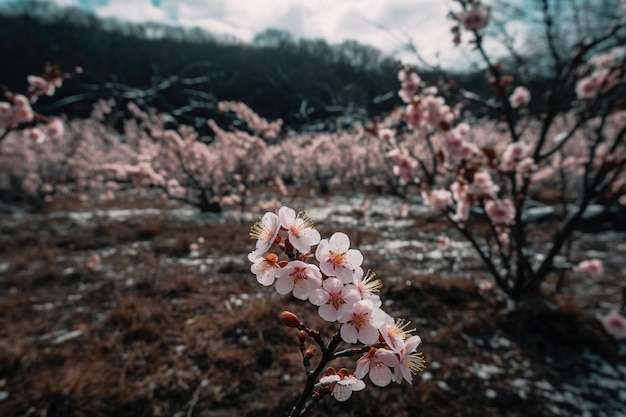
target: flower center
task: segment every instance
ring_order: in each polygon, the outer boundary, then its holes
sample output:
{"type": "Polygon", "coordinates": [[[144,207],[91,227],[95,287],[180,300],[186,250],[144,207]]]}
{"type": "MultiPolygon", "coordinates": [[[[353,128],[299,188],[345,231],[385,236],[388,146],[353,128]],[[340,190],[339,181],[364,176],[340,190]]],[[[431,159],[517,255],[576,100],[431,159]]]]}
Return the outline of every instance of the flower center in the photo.
{"type": "Polygon", "coordinates": [[[298,284],[303,281],[308,279],[305,268],[295,268],[292,274],[290,275],[294,278],[293,279],[294,284],[298,284]]]}
{"type": "Polygon", "coordinates": [[[331,263],[335,266],[340,266],[344,264],[346,255],[345,253],[335,253],[331,251],[330,254],[331,254],[330,259],[331,263]]]}
{"type": "Polygon", "coordinates": [[[329,301],[328,299],[327,304],[329,304],[333,306],[337,311],[341,305],[346,304],[346,303],[342,298],[340,293],[336,293],[334,294],[329,294],[330,296],[329,301]]]}
{"type": "Polygon", "coordinates": [[[368,318],[368,314],[364,313],[359,314],[355,313],[349,323],[353,324],[356,328],[360,330],[365,327],[368,323],[369,322],[368,318]]]}

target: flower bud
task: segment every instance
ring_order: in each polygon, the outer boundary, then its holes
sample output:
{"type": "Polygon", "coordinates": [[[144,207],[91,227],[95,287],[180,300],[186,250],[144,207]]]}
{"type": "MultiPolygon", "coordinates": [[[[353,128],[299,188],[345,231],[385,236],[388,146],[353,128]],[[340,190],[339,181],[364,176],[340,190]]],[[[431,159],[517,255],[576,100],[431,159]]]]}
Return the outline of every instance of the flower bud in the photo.
{"type": "Polygon", "coordinates": [[[300,344],[304,344],[305,340],[306,340],[307,334],[304,330],[300,330],[298,333],[298,339],[300,343],[300,344]]]}
{"type": "Polygon", "coordinates": [[[316,347],[314,346],[310,346],[306,349],[305,354],[305,356],[309,358],[312,358],[316,353],[316,347]]]}
{"type": "Polygon", "coordinates": [[[284,324],[288,327],[290,327],[295,328],[300,327],[301,323],[297,315],[291,312],[287,311],[282,311],[284,312],[280,313],[280,317],[284,324]]]}

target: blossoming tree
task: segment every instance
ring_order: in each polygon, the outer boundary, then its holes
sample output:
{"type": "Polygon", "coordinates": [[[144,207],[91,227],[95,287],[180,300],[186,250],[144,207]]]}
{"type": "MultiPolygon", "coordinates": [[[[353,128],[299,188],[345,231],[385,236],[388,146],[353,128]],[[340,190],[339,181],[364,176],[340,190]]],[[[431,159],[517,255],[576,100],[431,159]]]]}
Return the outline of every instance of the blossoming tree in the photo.
{"type": "MultiPolygon", "coordinates": [[[[454,43],[460,44],[462,34],[471,36],[470,44],[482,60],[494,98],[488,101],[475,94],[451,88],[449,83],[438,87],[425,85],[416,72],[407,67],[399,71],[400,97],[406,103],[402,113],[386,119],[376,126],[379,137],[388,145],[387,157],[394,163],[394,172],[406,183],[419,184],[425,204],[441,214],[459,233],[469,240],[500,288],[514,300],[534,298],[542,295],[542,284],[555,272],[572,269],[598,277],[602,270],[599,260],[578,262],[561,257],[573,233],[593,218],[602,216],[626,204],[626,114],[622,100],[626,78],[626,49],[620,41],[625,35],[625,21],[618,19],[600,36],[581,39],[571,53],[557,50],[551,10],[547,1],[543,2],[547,44],[553,63],[550,88],[543,97],[532,97],[514,68],[495,62],[488,53],[485,44],[491,11],[479,1],[457,1],[461,10],[450,14],[457,24],[453,27],[454,43]],[[463,108],[467,102],[474,108],[482,105],[501,120],[494,122],[473,120],[463,108]],[[532,238],[542,226],[540,220],[555,222],[554,234],[547,240],[532,238]],[[542,102],[543,115],[534,119],[526,109],[531,101],[542,102]]],[[[555,288],[561,288],[562,274],[555,288]]]]}

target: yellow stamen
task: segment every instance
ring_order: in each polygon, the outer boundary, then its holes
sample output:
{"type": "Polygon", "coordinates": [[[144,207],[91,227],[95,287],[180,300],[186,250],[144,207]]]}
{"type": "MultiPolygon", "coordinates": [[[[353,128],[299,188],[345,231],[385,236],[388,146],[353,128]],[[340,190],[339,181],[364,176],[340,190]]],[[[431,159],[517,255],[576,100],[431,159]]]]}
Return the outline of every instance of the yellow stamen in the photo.
{"type": "Polygon", "coordinates": [[[426,366],[425,360],[423,356],[422,352],[414,352],[407,356],[403,362],[404,365],[410,370],[412,374],[416,374],[417,372],[421,372],[425,370],[426,366]]]}

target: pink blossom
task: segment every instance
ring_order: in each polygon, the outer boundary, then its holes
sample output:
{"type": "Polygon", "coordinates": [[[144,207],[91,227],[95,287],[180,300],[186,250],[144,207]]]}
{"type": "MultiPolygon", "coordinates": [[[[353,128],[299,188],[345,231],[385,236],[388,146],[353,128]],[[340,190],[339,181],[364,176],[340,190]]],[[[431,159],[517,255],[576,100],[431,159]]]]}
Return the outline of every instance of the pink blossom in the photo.
{"type": "Polygon", "coordinates": [[[12,107],[10,103],[4,102],[0,102],[0,130],[4,130],[9,124],[9,119],[11,115],[12,111],[12,107]]]}
{"type": "Polygon", "coordinates": [[[370,299],[375,307],[379,307],[383,304],[380,299],[379,292],[383,282],[379,279],[376,279],[376,274],[369,270],[364,274],[363,269],[359,267],[354,270],[352,284],[356,287],[360,294],[361,299],[370,299]]]}
{"type": "Polygon", "coordinates": [[[622,315],[617,310],[613,310],[607,315],[602,318],[602,323],[606,331],[610,334],[617,339],[626,339],[626,318],[622,315]]]}
{"type": "Polygon", "coordinates": [[[412,375],[423,370],[425,366],[424,359],[421,353],[416,352],[416,349],[421,342],[421,338],[418,336],[410,336],[404,343],[401,349],[397,352],[399,361],[399,365],[395,368],[394,381],[399,384],[405,379],[408,383],[412,383],[412,375]]]}
{"type": "Polygon", "coordinates": [[[509,198],[500,201],[496,201],[490,200],[485,203],[485,209],[487,213],[493,224],[498,225],[509,225],[513,224],[515,217],[515,208],[511,200],[509,198]]]}
{"type": "Polygon", "coordinates": [[[424,112],[421,107],[421,102],[417,101],[409,103],[405,110],[405,119],[409,127],[416,130],[421,128],[425,122],[424,112]]]}
{"type": "Polygon", "coordinates": [[[61,120],[57,118],[54,118],[49,121],[45,126],[48,136],[54,139],[62,136],[64,132],[64,126],[61,120]]]}
{"type": "Polygon", "coordinates": [[[592,278],[596,280],[600,278],[604,275],[604,265],[601,259],[591,259],[580,262],[577,266],[573,268],[574,272],[578,272],[583,273],[588,275],[592,278]]]}
{"type": "Polygon", "coordinates": [[[12,113],[9,120],[9,125],[15,127],[22,123],[27,123],[32,121],[34,117],[34,112],[31,107],[29,100],[25,96],[17,94],[13,99],[14,101],[13,106],[12,113]]]}
{"type": "Polygon", "coordinates": [[[273,122],[269,122],[257,114],[245,104],[241,102],[231,101],[222,101],[218,103],[218,109],[223,112],[230,111],[235,113],[238,118],[246,122],[249,129],[255,133],[269,139],[275,138],[279,133],[282,127],[283,122],[280,118],[273,122]]]}
{"type": "Polygon", "coordinates": [[[349,373],[346,369],[342,368],[338,373],[324,376],[319,379],[319,382],[324,385],[326,384],[330,384],[332,388],[332,394],[334,398],[341,402],[345,401],[351,397],[353,391],[359,391],[365,389],[365,383],[360,379],[349,373]]]}
{"type": "Polygon", "coordinates": [[[395,352],[399,352],[404,348],[406,340],[410,338],[414,329],[406,329],[411,323],[402,319],[396,319],[386,314],[384,323],[380,328],[380,333],[388,347],[395,352]]]}
{"type": "Polygon", "coordinates": [[[360,343],[371,344],[377,341],[379,336],[378,328],[384,323],[385,318],[385,314],[381,309],[374,306],[371,300],[366,299],[354,303],[352,309],[340,310],[338,316],[338,322],[343,323],[340,329],[340,334],[343,340],[348,343],[357,343],[357,339],[360,343]]]}
{"type": "Polygon", "coordinates": [[[251,267],[251,272],[256,275],[257,281],[264,286],[271,286],[274,282],[276,275],[276,273],[280,268],[277,255],[272,253],[269,254],[265,257],[254,257],[254,252],[249,255],[249,259],[254,263],[251,267]]]}
{"type": "Polygon", "coordinates": [[[394,368],[399,365],[399,361],[397,357],[392,351],[385,349],[380,349],[372,348],[359,359],[358,358],[354,376],[361,379],[368,374],[371,382],[380,387],[384,387],[390,384],[394,376],[390,368],[394,368]]]}
{"type": "Polygon", "coordinates": [[[27,128],[22,131],[22,134],[28,138],[30,140],[38,144],[41,144],[45,142],[46,138],[46,136],[44,132],[40,129],[36,127],[30,127],[32,128],[27,128]]]}
{"type": "Polygon", "coordinates": [[[477,3],[473,3],[468,10],[461,12],[457,13],[456,16],[466,30],[480,30],[486,27],[489,22],[490,18],[490,14],[489,9],[477,3]]]}
{"type": "Polygon", "coordinates": [[[398,176],[403,179],[410,182],[413,178],[418,165],[418,161],[414,158],[410,156],[406,150],[394,149],[387,153],[387,156],[397,165],[394,165],[393,170],[394,175],[398,176]]]}
{"type": "Polygon", "coordinates": [[[450,192],[446,190],[431,190],[422,192],[422,198],[424,199],[424,203],[432,208],[433,210],[438,211],[444,210],[452,201],[452,196],[450,192]]]}
{"type": "Polygon", "coordinates": [[[473,195],[483,197],[495,197],[495,194],[499,191],[499,187],[495,185],[488,171],[480,171],[474,174],[473,180],[469,187],[469,190],[473,195]]]}
{"type": "Polygon", "coordinates": [[[50,96],[54,95],[55,91],[55,85],[49,82],[43,78],[38,76],[30,75],[26,78],[29,84],[29,92],[35,96],[42,95],[46,95],[50,96]]]}
{"type": "Polygon", "coordinates": [[[420,107],[423,113],[423,119],[427,125],[433,128],[438,128],[441,122],[451,123],[453,119],[453,115],[450,109],[450,107],[445,104],[445,100],[441,97],[437,97],[430,95],[428,95],[422,98],[420,107]]]}
{"type": "Polygon", "coordinates": [[[282,206],[279,211],[280,225],[288,231],[289,241],[293,247],[302,253],[308,253],[312,245],[317,245],[320,241],[320,235],[318,231],[314,229],[312,220],[304,212],[299,211],[297,215],[293,209],[282,206]]]}
{"type": "Polygon", "coordinates": [[[469,125],[462,123],[446,133],[441,144],[442,144],[442,151],[452,157],[467,159],[474,155],[478,151],[477,147],[466,140],[469,134],[469,125]]]}
{"type": "Polygon", "coordinates": [[[301,261],[296,260],[290,262],[285,266],[276,271],[276,289],[278,293],[283,295],[293,291],[293,296],[299,299],[304,300],[308,299],[309,295],[316,289],[321,287],[322,281],[322,276],[318,267],[312,264],[307,264],[301,261]]]}
{"type": "Polygon", "coordinates": [[[398,94],[402,100],[406,103],[411,103],[418,91],[421,80],[417,74],[406,68],[399,71],[398,78],[401,83],[401,89],[398,94]]]}
{"type": "Polygon", "coordinates": [[[353,304],[361,299],[358,289],[353,285],[344,285],[339,279],[330,277],[323,282],[322,287],[312,291],[309,297],[309,301],[314,305],[319,306],[318,313],[325,320],[331,322],[336,322],[340,310],[346,309],[351,310],[353,304]]]}
{"type": "Polygon", "coordinates": [[[531,96],[529,91],[526,87],[522,86],[515,87],[515,89],[509,99],[512,108],[517,108],[526,106],[530,102],[531,96]]]}
{"type": "Polygon", "coordinates": [[[457,221],[465,221],[469,218],[471,203],[469,196],[469,192],[467,184],[462,183],[455,181],[450,187],[453,196],[457,206],[456,211],[454,218],[457,221]]]}
{"type": "Polygon", "coordinates": [[[353,249],[349,249],[350,243],[349,237],[345,233],[337,232],[332,235],[330,239],[324,239],[320,241],[315,253],[316,258],[320,263],[320,268],[322,272],[328,276],[335,276],[344,283],[351,283],[353,279],[353,271],[361,265],[363,261],[363,257],[360,251],[353,249]]]}
{"type": "Polygon", "coordinates": [[[270,212],[266,212],[261,219],[252,226],[250,230],[250,235],[253,239],[257,239],[256,247],[253,253],[256,257],[260,256],[267,252],[274,242],[279,231],[280,225],[279,217],[274,213],[270,212]]]}
{"type": "Polygon", "coordinates": [[[378,130],[378,137],[386,143],[387,143],[391,144],[395,139],[396,132],[392,129],[387,128],[383,128],[378,130]]]}
{"type": "Polygon", "coordinates": [[[592,99],[596,97],[599,91],[602,84],[597,76],[592,75],[577,79],[575,88],[578,99],[592,99]]]}
{"type": "Polygon", "coordinates": [[[528,154],[528,146],[525,142],[517,141],[519,142],[510,143],[505,150],[502,155],[502,160],[500,168],[505,171],[510,171],[514,170],[517,164],[525,158],[528,154]]]}

